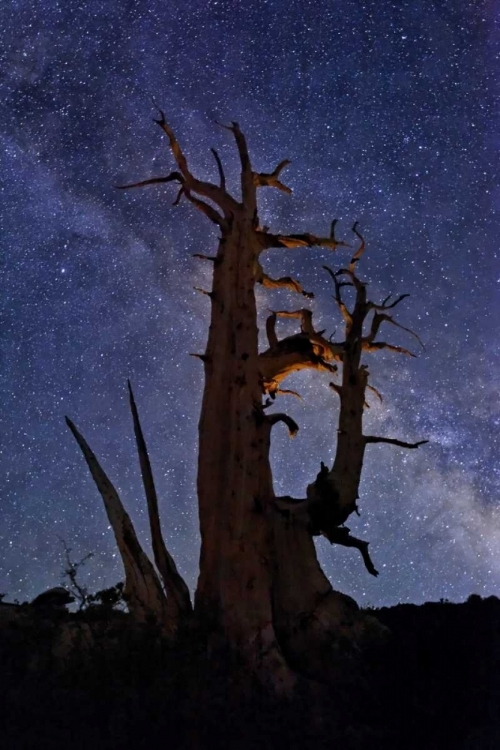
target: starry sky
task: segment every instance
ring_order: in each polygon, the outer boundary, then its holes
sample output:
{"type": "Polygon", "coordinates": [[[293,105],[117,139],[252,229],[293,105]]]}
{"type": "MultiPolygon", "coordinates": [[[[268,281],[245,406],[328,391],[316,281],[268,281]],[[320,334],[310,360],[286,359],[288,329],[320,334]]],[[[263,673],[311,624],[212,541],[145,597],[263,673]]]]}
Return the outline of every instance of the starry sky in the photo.
{"type": "MultiPolygon", "coordinates": [[[[260,190],[260,220],[274,231],[327,234],[332,218],[339,218],[338,235],[352,242],[351,225],[358,219],[368,244],[359,272],[374,300],[391,293],[412,295],[398,307],[396,320],[418,332],[426,349],[397,329],[387,331],[386,339],[419,352],[416,360],[386,352],[367,356],[372,382],[384,395],[382,405],[371,396],[365,432],[430,443],[413,452],[385,445],[368,446],[360,493],[361,516],[349,523],[352,533],[369,540],[379,579],[369,577],[357,552],[318,541],[319,558],[333,584],[365,606],[500,594],[499,332],[499,207],[500,45],[498,0],[447,2],[443,0],[189,0],[85,0],[13,0],[2,7],[0,28],[1,238],[1,451],[0,592],[22,601],[61,581],[63,538],[77,560],[92,551],[81,578],[93,591],[121,580],[122,569],[100,497],[63,419],[68,413],[82,431],[117,487],[147,549],[148,527],[126,391],[126,378],[132,379],[155,473],[166,541],[189,585],[195,587],[199,546],[195,497],[197,425],[203,382],[202,364],[188,353],[204,351],[210,302],[192,287],[210,288],[209,265],[191,255],[215,250],[217,235],[212,225],[188,203],[172,208],[175,187],[163,186],[122,193],[112,185],[169,173],[174,164],[160,129],[154,123],[154,98],[165,111],[198,177],[217,179],[210,147],[218,148],[231,185],[237,190],[237,166],[232,138],[213,122],[237,120],[246,133],[255,169],[269,172],[283,157],[293,160],[285,175],[294,195],[260,190]]],[[[275,428],[272,453],[276,493],[303,497],[322,460],[332,462],[338,406],[327,374],[301,373],[285,383],[302,394],[303,402],[284,396],[278,406],[296,418],[301,432],[290,442],[284,428],[275,428]]],[[[317,327],[341,337],[341,324],[323,264],[340,267],[348,256],[319,248],[269,252],[264,265],[270,275],[294,275],[317,294],[311,305],[317,327]]],[[[289,292],[257,289],[261,331],[266,309],[297,309],[304,299],[289,292]]],[[[280,336],[295,331],[293,321],[279,322],[280,336]]]]}

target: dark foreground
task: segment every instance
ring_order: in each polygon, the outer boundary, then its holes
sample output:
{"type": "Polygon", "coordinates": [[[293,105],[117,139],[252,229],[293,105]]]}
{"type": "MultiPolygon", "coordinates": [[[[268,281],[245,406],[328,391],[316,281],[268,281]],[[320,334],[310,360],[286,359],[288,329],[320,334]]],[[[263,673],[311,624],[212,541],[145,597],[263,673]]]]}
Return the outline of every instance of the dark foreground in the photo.
{"type": "Polygon", "coordinates": [[[372,612],[393,634],[384,650],[367,655],[334,689],[304,681],[294,705],[270,706],[255,688],[249,700],[235,701],[234,683],[229,686],[223,673],[216,679],[207,677],[196,658],[166,651],[151,632],[130,632],[125,615],[86,614],[72,631],[72,637],[81,638],[81,647],[73,647],[71,657],[53,651],[54,634],[68,613],[58,613],[59,625],[42,612],[0,625],[0,680],[1,746],[7,750],[46,748],[121,750],[159,748],[270,750],[281,746],[296,749],[341,748],[345,750],[422,750],[496,750],[500,745],[500,599],[472,596],[465,604],[429,603],[421,606],[401,605],[372,612]],[[94,647],[85,646],[90,634],[94,647]]]}

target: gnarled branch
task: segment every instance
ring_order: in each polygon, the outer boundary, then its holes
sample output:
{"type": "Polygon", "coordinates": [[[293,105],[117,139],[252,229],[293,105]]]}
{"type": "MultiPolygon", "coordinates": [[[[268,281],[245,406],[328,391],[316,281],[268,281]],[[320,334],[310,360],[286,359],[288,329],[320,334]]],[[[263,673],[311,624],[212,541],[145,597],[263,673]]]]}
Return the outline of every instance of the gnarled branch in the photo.
{"type": "Polygon", "coordinates": [[[334,298],[337,305],[344,319],[348,329],[352,326],[352,316],[341,296],[341,288],[342,284],[338,280],[337,275],[332,269],[325,265],[323,265],[323,269],[330,275],[334,284],[335,293],[334,298]]]}
{"type": "Polygon", "coordinates": [[[362,256],[364,254],[366,245],[364,238],[359,232],[357,228],[359,222],[355,222],[352,228],[352,230],[356,236],[360,239],[361,243],[360,246],[356,252],[352,257],[349,266],[349,270],[353,275],[355,272],[356,264],[362,256]]]}
{"type": "Polygon", "coordinates": [[[284,159],[286,160],[281,161],[272,173],[253,173],[253,179],[255,187],[273,187],[289,194],[293,193],[291,189],[279,180],[279,176],[282,170],[290,164],[290,160],[284,159]]]}
{"type": "Polygon", "coordinates": [[[391,316],[385,313],[376,312],[373,317],[371,324],[370,333],[363,340],[367,342],[373,342],[377,334],[382,323],[387,322],[408,333],[414,337],[419,343],[424,350],[425,346],[419,336],[413,331],[407,327],[403,326],[395,321],[391,316]]]}
{"type": "Polygon", "coordinates": [[[226,191],[226,180],[224,171],[222,163],[218,153],[215,148],[210,148],[216,162],[219,174],[219,185],[222,190],[226,191]]]}
{"type": "Polygon", "coordinates": [[[416,355],[407,349],[406,348],[390,344],[386,342],[369,342],[363,339],[362,344],[362,350],[368,352],[372,352],[381,350],[386,349],[412,357],[416,359],[416,355]]]}
{"type": "Polygon", "coordinates": [[[182,189],[182,193],[179,194],[178,199],[180,198],[180,195],[184,194],[189,201],[199,210],[203,213],[214,223],[222,228],[225,228],[225,221],[218,211],[209,204],[193,195],[189,189],[185,185],[182,189]]]}
{"type": "Polygon", "coordinates": [[[376,577],[376,576],[380,575],[374,566],[368,551],[369,542],[364,541],[350,535],[350,529],[346,527],[337,527],[330,530],[320,532],[333,544],[338,544],[343,546],[356,548],[360,551],[366,568],[370,574],[376,577]]]}
{"type": "Polygon", "coordinates": [[[296,422],[289,416],[283,413],[277,413],[275,414],[267,415],[266,420],[271,427],[278,423],[278,422],[282,422],[286,424],[288,428],[290,437],[292,438],[296,436],[298,432],[299,428],[296,422]]]}
{"type": "Polygon", "coordinates": [[[367,444],[384,443],[398,446],[404,448],[411,449],[415,449],[424,444],[428,443],[428,440],[423,440],[413,443],[411,443],[397,439],[381,437],[377,436],[364,436],[365,443],[367,444]]]}
{"type": "Polygon", "coordinates": [[[334,360],[341,361],[343,354],[343,346],[334,344],[323,337],[321,333],[315,331],[312,324],[312,313],[307,309],[290,312],[286,311],[271,312],[266,322],[266,330],[270,348],[259,355],[259,368],[262,378],[263,391],[273,398],[280,392],[280,384],[290,373],[305,369],[312,369],[333,373],[337,372],[337,365],[330,363],[334,360]],[[275,327],[277,316],[288,318],[299,318],[301,322],[301,333],[278,340],[275,327]]]}
{"type": "Polygon", "coordinates": [[[189,169],[186,157],[172,129],[167,122],[163,111],[159,109],[160,119],[154,119],[167,136],[169,141],[169,145],[175,160],[183,178],[184,186],[185,190],[195,192],[213,202],[221,208],[226,218],[238,208],[238,204],[222,186],[217,186],[210,182],[199,180],[195,178],[189,169]]]}
{"type": "Polygon", "coordinates": [[[230,127],[221,123],[216,123],[225,129],[230,131],[234,136],[240,159],[241,171],[241,190],[243,203],[252,215],[256,215],[256,187],[254,183],[254,174],[251,166],[246,139],[237,122],[233,121],[230,127]]]}
{"type": "Polygon", "coordinates": [[[152,185],[168,183],[174,181],[176,181],[182,184],[184,181],[182,176],[180,172],[174,171],[170,175],[163,177],[156,177],[134,183],[122,185],[115,185],[114,187],[120,190],[124,190],[142,187],[152,185]]]}
{"type": "Polygon", "coordinates": [[[299,247],[327,247],[335,251],[339,246],[345,246],[345,243],[339,242],[333,237],[320,237],[310,233],[292,234],[287,235],[279,234],[261,233],[264,235],[261,241],[264,249],[279,248],[286,248],[291,249],[299,247]]]}
{"type": "Polygon", "coordinates": [[[303,288],[299,281],[290,277],[282,277],[278,279],[274,279],[269,276],[263,271],[256,277],[256,281],[266,288],[272,289],[281,288],[285,288],[298,293],[309,299],[314,298],[314,294],[311,292],[306,292],[303,288]]]}

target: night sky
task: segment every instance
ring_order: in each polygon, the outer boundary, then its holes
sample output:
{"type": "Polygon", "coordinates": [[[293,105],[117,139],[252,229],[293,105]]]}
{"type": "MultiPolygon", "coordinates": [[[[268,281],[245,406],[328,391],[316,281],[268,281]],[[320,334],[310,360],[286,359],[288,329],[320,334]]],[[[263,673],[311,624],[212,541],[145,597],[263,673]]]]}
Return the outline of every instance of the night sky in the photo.
{"type": "MultiPolygon", "coordinates": [[[[202,364],[188,353],[204,351],[210,301],[192,287],[210,287],[210,265],[191,256],[215,250],[218,232],[188,202],[172,208],[176,190],[170,185],[120,193],[112,185],[169,173],[174,164],[161,131],[154,123],[153,97],[165,111],[198,177],[217,179],[210,146],[218,148],[234,191],[238,186],[232,136],[213,122],[237,120],[245,131],[256,170],[269,171],[285,157],[293,160],[283,177],[295,194],[260,190],[260,221],[276,232],[328,233],[330,220],[339,218],[338,235],[352,242],[351,225],[357,219],[367,239],[367,252],[358,270],[374,300],[406,292],[412,295],[397,308],[397,321],[417,331],[426,347],[393,328],[383,336],[420,354],[417,360],[388,353],[366,355],[372,382],[385,396],[382,405],[371,395],[365,432],[431,443],[413,452],[386,445],[368,446],[360,493],[361,518],[350,518],[351,533],[369,540],[379,579],[369,576],[358,552],[317,542],[321,562],[333,584],[366,606],[500,593],[500,422],[499,187],[500,65],[499,2],[279,0],[60,1],[12,0],[1,9],[1,178],[2,308],[0,592],[22,601],[61,581],[63,538],[77,559],[93,551],[81,578],[93,590],[119,582],[123,572],[102,502],[63,417],[67,414],[76,422],[115,483],[143,541],[148,546],[148,526],[126,395],[126,378],[132,379],[155,473],[166,541],[189,585],[195,586],[199,546],[195,497],[197,425],[203,382],[202,364]]],[[[291,377],[284,387],[300,390],[304,402],[282,396],[278,407],[299,422],[300,434],[291,442],[284,427],[274,429],[275,492],[303,498],[320,465],[334,456],[337,405],[328,374],[306,373],[291,377]]],[[[263,265],[271,275],[294,275],[317,294],[311,305],[316,326],[341,338],[341,323],[322,264],[339,267],[350,256],[318,248],[269,252],[263,265]]],[[[296,310],[304,299],[287,291],[266,292],[257,288],[261,331],[267,308],[296,310]]],[[[292,321],[280,322],[279,335],[296,331],[292,321]]]]}

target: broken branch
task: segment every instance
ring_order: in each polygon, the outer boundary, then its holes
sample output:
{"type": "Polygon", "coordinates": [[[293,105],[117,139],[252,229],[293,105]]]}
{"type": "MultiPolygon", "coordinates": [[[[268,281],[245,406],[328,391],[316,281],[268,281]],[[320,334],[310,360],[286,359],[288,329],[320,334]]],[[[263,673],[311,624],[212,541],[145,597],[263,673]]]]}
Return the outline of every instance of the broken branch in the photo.
{"type": "Polygon", "coordinates": [[[361,242],[360,246],[356,252],[351,259],[349,266],[349,271],[354,274],[357,263],[364,253],[366,244],[363,236],[358,232],[357,227],[359,222],[355,222],[352,228],[353,233],[359,238],[361,242]]]}
{"type": "Polygon", "coordinates": [[[216,162],[219,174],[219,185],[221,189],[225,191],[226,187],[225,173],[224,172],[222,163],[218,153],[215,148],[210,148],[216,162]]]}
{"type": "Polygon", "coordinates": [[[415,449],[424,444],[428,443],[428,440],[424,440],[413,443],[408,442],[396,439],[382,437],[376,436],[364,436],[365,444],[383,443],[390,444],[409,449],[415,449]]]}
{"type": "Polygon", "coordinates": [[[282,170],[288,166],[291,162],[287,158],[286,160],[281,161],[272,173],[253,173],[253,179],[255,187],[274,187],[288,194],[292,194],[292,190],[289,187],[285,185],[279,180],[279,176],[282,170]]]}
{"type": "MultiPolygon", "coordinates": [[[[196,179],[190,171],[188,165],[186,157],[180,146],[172,129],[167,122],[163,111],[159,109],[160,118],[153,121],[161,127],[168,138],[170,148],[182,176],[184,185],[184,191],[187,197],[196,205],[195,200],[189,195],[189,191],[193,191],[207,198],[219,206],[223,211],[226,217],[238,209],[238,204],[222,186],[217,186],[212,183],[196,179]]],[[[202,209],[210,219],[213,221],[212,217],[206,210],[202,209]]],[[[210,210],[214,213],[214,208],[210,210]]]]}
{"type": "Polygon", "coordinates": [[[122,185],[117,185],[113,186],[117,189],[124,190],[135,188],[138,188],[150,185],[157,184],[161,184],[168,183],[174,181],[183,182],[182,176],[179,172],[175,171],[169,175],[165,177],[158,177],[152,178],[134,183],[122,185]]]}
{"type": "Polygon", "coordinates": [[[366,568],[370,574],[376,577],[379,573],[374,566],[368,551],[369,542],[364,541],[350,535],[350,530],[346,527],[337,527],[326,532],[322,531],[322,534],[333,544],[337,544],[348,547],[354,547],[360,551],[366,568]]]}
{"type": "Polygon", "coordinates": [[[345,321],[348,328],[352,327],[352,316],[347,307],[342,299],[340,290],[341,288],[341,283],[338,282],[337,274],[332,271],[327,265],[323,265],[323,269],[330,275],[332,279],[334,284],[335,292],[334,298],[339,309],[345,321]]]}
{"type": "Polygon", "coordinates": [[[270,427],[274,426],[277,422],[282,422],[286,424],[288,428],[290,437],[292,438],[296,436],[298,432],[299,428],[296,422],[289,416],[283,413],[279,413],[275,414],[267,415],[266,419],[270,426],[270,427]]]}

